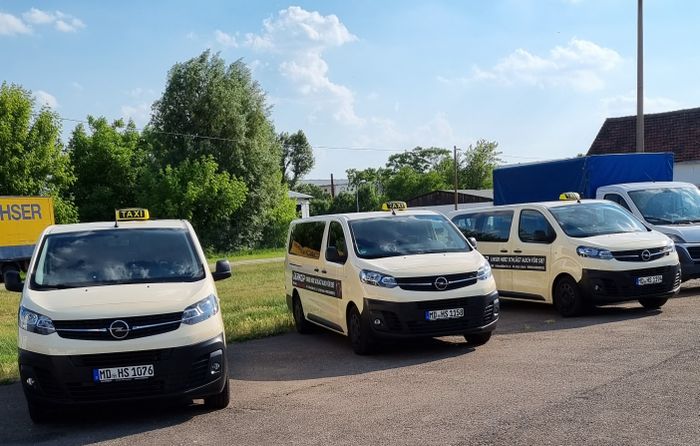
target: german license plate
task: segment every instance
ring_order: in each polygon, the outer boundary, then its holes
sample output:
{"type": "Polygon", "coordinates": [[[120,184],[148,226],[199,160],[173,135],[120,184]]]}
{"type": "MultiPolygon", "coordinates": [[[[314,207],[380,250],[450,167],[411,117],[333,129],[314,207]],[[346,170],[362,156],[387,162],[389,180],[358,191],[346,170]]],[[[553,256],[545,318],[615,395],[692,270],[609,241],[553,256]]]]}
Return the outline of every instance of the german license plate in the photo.
{"type": "Polygon", "coordinates": [[[108,368],[93,369],[93,378],[94,382],[103,382],[122,381],[138,379],[146,379],[154,376],[154,369],[153,365],[138,365],[136,366],[131,366],[108,368]]]}
{"type": "Polygon", "coordinates": [[[460,318],[464,316],[464,308],[455,308],[453,309],[436,310],[426,311],[425,314],[425,320],[432,321],[446,319],[451,319],[460,318]]]}
{"type": "Polygon", "coordinates": [[[638,277],[636,280],[637,285],[640,286],[655,284],[659,284],[663,282],[663,276],[661,275],[653,275],[655,276],[650,276],[638,277]]]}

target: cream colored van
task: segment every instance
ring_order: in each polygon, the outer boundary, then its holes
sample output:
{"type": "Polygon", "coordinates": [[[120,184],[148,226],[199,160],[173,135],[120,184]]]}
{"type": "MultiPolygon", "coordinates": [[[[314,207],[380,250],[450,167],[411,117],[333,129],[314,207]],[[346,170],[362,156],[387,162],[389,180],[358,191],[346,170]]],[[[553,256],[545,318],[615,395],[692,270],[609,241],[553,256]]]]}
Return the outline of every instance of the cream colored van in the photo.
{"type": "Polygon", "coordinates": [[[317,216],[292,222],[289,229],[285,284],[288,305],[293,314],[297,332],[307,333],[314,325],[348,336],[355,352],[360,354],[370,353],[376,339],[463,335],[469,344],[479,345],[487,342],[496,326],[499,314],[498,295],[488,262],[444,215],[429,211],[391,210],[390,211],[317,216]]]}
{"type": "Polygon", "coordinates": [[[203,399],[210,408],[224,408],[230,403],[224,327],[214,281],[230,277],[231,271],[227,261],[218,261],[215,273],[210,272],[203,251],[190,224],[182,220],[148,220],[148,210],[130,209],[118,212],[117,221],[108,222],[50,226],[41,234],[29,266],[26,282],[22,282],[18,272],[12,271],[5,274],[5,285],[8,290],[22,293],[18,315],[19,371],[31,418],[36,422],[47,421],[62,406],[168,398],[203,399]]]}
{"type": "Polygon", "coordinates": [[[552,303],[563,316],[574,316],[579,314],[589,305],[637,300],[646,308],[658,309],[679,291],[681,281],[679,260],[672,241],[664,235],[648,228],[618,205],[605,200],[574,200],[500,206],[455,212],[450,215],[452,220],[466,236],[477,238],[479,251],[488,259],[493,271],[501,297],[552,303]]]}

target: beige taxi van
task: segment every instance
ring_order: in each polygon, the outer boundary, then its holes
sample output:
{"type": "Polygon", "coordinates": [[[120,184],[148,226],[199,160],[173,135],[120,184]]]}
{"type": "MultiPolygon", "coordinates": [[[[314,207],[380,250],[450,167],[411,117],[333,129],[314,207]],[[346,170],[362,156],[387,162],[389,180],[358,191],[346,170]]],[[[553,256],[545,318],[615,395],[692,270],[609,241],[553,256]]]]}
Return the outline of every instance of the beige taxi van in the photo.
{"type": "Polygon", "coordinates": [[[390,203],[385,211],[318,216],[294,221],[290,225],[285,266],[286,271],[285,284],[288,305],[293,314],[296,328],[300,333],[307,333],[314,325],[348,336],[355,352],[362,355],[371,352],[376,340],[383,338],[395,339],[452,335],[464,336],[469,345],[479,345],[487,342],[496,326],[499,315],[499,300],[489,264],[460,231],[443,215],[430,211],[405,210],[405,203],[390,203]]]}
{"type": "Polygon", "coordinates": [[[646,308],[658,309],[679,291],[681,280],[679,260],[672,240],[659,232],[650,229],[618,205],[605,200],[579,200],[576,194],[563,194],[564,200],[558,201],[500,206],[452,212],[450,218],[466,237],[474,237],[478,242],[478,249],[491,264],[500,297],[552,303],[564,317],[580,315],[587,306],[637,300],[646,308]]]}

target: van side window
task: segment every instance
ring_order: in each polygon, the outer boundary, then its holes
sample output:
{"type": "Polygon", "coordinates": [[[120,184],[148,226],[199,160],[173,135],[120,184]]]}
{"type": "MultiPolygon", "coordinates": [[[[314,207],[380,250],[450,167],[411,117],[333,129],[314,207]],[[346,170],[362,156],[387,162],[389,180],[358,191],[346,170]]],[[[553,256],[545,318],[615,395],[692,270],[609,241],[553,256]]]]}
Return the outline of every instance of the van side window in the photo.
{"type": "Polygon", "coordinates": [[[508,242],[513,216],[513,211],[492,211],[473,214],[464,214],[453,217],[453,221],[456,225],[466,237],[474,237],[477,241],[490,242],[508,242]]]}
{"type": "Polygon", "coordinates": [[[306,257],[314,259],[319,259],[323,236],[326,223],[321,221],[316,222],[303,222],[295,224],[291,232],[288,250],[290,254],[306,257]]]}
{"type": "Polygon", "coordinates": [[[626,210],[631,212],[630,208],[624,198],[618,194],[615,193],[605,194],[604,199],[607,200],[614,202],[620,205],[626,209],[626,210]]]}
{"type": "Polygon", "coordinates": [[[345,236],[343,229],[340,223],[336,221],[331,221],[329,226],[326,253],[326,260],[332,262],[342,264],[346,262],[348,254],[345,236]]]}
{"type": "Polygon", "coordinates": [[[533,210],[522,210],[520,214],[519,225],[519,237],[522,242],[533,243],[541,243],[548,244],[553,242],[556,237],[556,234],[551,226],[544,216],[539,211],[533,210]]]}

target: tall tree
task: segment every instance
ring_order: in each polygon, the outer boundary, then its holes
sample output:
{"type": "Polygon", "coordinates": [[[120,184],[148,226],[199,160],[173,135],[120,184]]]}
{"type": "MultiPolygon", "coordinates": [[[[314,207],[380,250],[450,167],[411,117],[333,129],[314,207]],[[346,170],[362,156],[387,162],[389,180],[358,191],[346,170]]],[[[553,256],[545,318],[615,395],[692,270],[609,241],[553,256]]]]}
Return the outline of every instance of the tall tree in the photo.
{"type": "Polygon", "coordinates": [[[391,155],[388,159],[386,167],[390,172],[395,173],[405,167],[409,167],[418,173],[426,173],[436,168],[443,160],[451,158],[451,151],[445,148],[431,147],[425,148],[418,146],[411,150],[396,154],[391,155]]]}
{"type": "Polygon", "coordinates": [[[298,179],[309,172],[314,167],[314,157],[312,148],[305,135],[301,129],[294,133],[290,134],[286,132],[281,133],[278,137],[282,152],[281,159],[281,167],[283,178],[290,188],[296,187],[298,179]]]}
{"type": "Polygon", "coordinates": [[[37,113],[33,113],[35,103],[31,92],[17,85],[8,85],[4,81],[0,87],[0,194],[11,195],[30,195],[53,196],[56,220],[61,223],[77,221],[77,211],[68,190],[75,179],[72,171],[69,156],[64,152],[60,137],[60,121],[57,114],[46,107],[41,108],[37,113]]]}
{"type": "Polygon", "coordinates": [[[131,120],[126,125],[121,119],[109,124],[104,117],[96,118],[88,115],[88,130],[81,123],[74,129],[68,147],[76,178],[72,188],[81,221],[109,220],[113,218],[114,208],[137,206],[136,198],[137,184],[143,168],[144,154],[139,148],[140,134],[131,120]]]}
{"type": "Polygon", "coordinates": [[[498,142],[479,139],[473,147],[471,144],[464,154],[464,166],[460,173],[461,178],[460,181],[462,187],[469,189],[483,189],[493,187],[493,183],[492,174],[495,167],[503,161],[498,157],[502,154],[497,150],[498,146],[498,142]]]}
{"type": "Polygon", "coordinates": [[[272,124],[269,118],[269,109],[264,93],[246,65],[240,59],[229,65],[218,55],[205,51],[200,55],[183,63],[178,63],[171,67],[163,96],[154,104],[150,129],[146,134],[153,147],[154,157],[161,169],[169,165],[174,169],[186,160],[195,161],[209,155],[216,163],[218,170],[243,181],[247,187],[246,201],[232,216],[227,225],[220,225],[220,238],[216,244],[216,249],[231,249],[255,246],[262,240],[264,228],[276,219],[276,206],[287,206],[286,189],[281,181],[280,162],[281,150],[272,124]]]}

